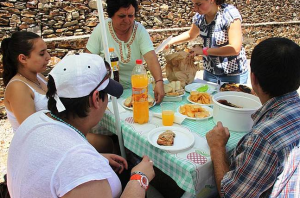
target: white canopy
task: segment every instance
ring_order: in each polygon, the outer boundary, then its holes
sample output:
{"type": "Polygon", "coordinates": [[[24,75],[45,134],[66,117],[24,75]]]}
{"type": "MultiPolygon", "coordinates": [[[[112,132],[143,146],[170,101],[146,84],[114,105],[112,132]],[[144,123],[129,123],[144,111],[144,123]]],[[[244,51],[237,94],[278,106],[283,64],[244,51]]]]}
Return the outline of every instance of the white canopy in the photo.
{"type": "MultiPolygon", "coordinates": [[[[101,0],[97,0],[97,6],[98,10],[99,20],[101,26],[102,42],[104,47],[105,59],[110,64],[111,64],[109,54],[109,47],[107,39],[106,29],[103,11],[102,1],[101,0]]],[[[119,112],[117,103],[117,99],[114,97],[112,97],[113,110],[114,112],[116,124],[115,126],[116,126],[117,135],[119,140],[120,149],[122,157],[123,157],[126,159],[125,149],[124,149],[122,133],[121,132],[121,126],[119,112]]]]}

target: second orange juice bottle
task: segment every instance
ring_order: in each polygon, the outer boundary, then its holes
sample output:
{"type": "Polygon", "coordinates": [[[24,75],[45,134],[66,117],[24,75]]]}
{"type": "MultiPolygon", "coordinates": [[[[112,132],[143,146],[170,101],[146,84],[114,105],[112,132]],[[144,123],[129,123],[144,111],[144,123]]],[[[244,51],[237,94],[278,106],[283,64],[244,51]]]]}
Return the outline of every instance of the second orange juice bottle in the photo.
{"type": "Polygon", "coordinates": [[[146,71],[143,65],[142,64],[142,60],[138,59],[137,61],[136,59],[136,65],[132,72],[131,80],[132,86],[132,92],[133,110],[133,114],[134,122],[136,123],[143,124],[148,122],[149,118],[148,89],[148,79],[146,71]]]}

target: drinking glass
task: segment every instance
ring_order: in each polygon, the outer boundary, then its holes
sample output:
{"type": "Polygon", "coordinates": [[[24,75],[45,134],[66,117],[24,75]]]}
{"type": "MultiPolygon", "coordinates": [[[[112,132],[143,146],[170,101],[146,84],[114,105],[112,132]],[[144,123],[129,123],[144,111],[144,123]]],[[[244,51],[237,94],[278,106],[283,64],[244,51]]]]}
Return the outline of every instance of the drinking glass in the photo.
{"type": "Polygon", "coordinates": [[[160,106],[161,106],[162,116],[162,122],[164,126],[172,126],[174,121],[175,105],[174,103],[170,102],[162,102],[160,106]]]}

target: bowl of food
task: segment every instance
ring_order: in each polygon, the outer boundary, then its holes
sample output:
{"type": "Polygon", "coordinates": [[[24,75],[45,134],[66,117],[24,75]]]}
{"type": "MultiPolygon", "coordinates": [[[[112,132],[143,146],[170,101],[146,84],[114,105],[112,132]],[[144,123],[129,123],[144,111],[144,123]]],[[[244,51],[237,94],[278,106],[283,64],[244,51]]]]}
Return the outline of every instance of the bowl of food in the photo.
{"type": "Polygon", "coordinates": [[[229,91],[225,92],[220,92],[214,95],[212,99],[213,101],[213,119],[216,124],[220,120],[224,126],[230,130],[240,132],[248,132],[251,130],[253,123],[251,116],[253,113],[261,107],[261,103],[258,97],[254,95],[241,92],[229,91]]]}

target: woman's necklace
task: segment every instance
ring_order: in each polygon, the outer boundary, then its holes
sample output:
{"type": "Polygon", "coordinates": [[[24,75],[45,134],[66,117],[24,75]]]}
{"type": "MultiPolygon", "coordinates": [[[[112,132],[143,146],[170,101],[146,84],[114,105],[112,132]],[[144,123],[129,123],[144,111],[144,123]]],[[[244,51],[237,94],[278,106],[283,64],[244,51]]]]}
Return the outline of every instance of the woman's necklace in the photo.
{"type": "Polygon", "coordinates": [[[39,81],[35,82],[26,77],[19,73],[20,76],[33,83],[39,87],[41,89],[46,92],[42,87],[40,82],[39,81]]]}
{"type": "Polygon", "coordinates": [[[85,135],[76,128],[70,124],[66,122],[60,118],[51,113],[50,114],[51,116],[57,120],[65,124],[70,127],[74,130],[81,136],[85,139],[87,140],[86,136],[83,136],[85,135]]]}
{"type": "Polygon", "coordinates": [[[125,53],[123,51],[123,46],[122,48],[123,42],[119,39],[118,39],[113,28],[112,21],[108,22],[108,25],[110,33],[114,40],[118,43],[120,51],[121,62],[124,63],[129,63],[131,59],[131,45],[135,39],[136,34],[138,26],[138,25],[134,23],[133,32],[131,37],[127,43],[125,44],[124,42],[125,47],[127,47],[128,54],[126,59],[124,59],[124,55],[125,53]]]}

